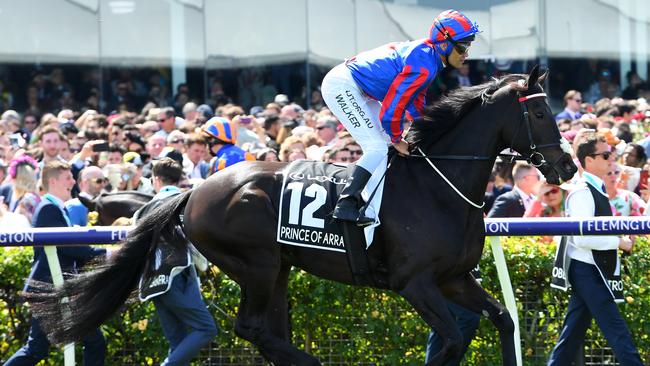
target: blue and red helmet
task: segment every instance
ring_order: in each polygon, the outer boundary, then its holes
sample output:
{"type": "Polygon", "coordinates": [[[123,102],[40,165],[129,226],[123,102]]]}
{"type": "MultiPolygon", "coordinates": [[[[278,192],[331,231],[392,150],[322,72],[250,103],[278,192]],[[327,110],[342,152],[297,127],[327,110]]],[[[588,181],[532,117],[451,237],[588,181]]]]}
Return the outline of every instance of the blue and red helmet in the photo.
{"type": "Polygon", "coordinates": [[[442,12],[435,18],[429,32],[429,38],[436,46],[437,50],[446,56],[450,54],[453,47],[458,43],[468,43],[473,41],[476,33],[479,33],[478,25],[470,20],[465,15],[458,11],[451,9],[442,12]],[[441,48],[440,45],[447,43],[446,46],[441,48]]]}
{"type": "Polygon", "coordinates": [[[202,131],[207,134],[207,135],[225,143],[235,144],[237,140],[237,133],[235,125],[231,121],[226,118],[222,117],[213,117],[205,123],[202,128],[202,131]]]}

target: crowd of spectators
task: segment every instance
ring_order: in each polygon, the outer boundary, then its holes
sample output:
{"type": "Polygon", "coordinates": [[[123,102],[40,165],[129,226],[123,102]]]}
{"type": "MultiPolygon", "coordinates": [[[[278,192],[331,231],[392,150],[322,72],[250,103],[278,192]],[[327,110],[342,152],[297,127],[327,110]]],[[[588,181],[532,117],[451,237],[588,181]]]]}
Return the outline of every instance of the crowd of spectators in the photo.
{"type": "Polygon", "coordinates": [[[300,159],[308,159],[346,164],[358,160],[362,151],[325,106],[317,110],[304,108],[296,103],[291,103],[285,94],[277,94],[271,103],[246,110],[240,105],[229,103],[215,107],[188,101],[181,106],[179,114],[173,106],[161,107],[150,101],[137,112],[128,107],[105,116],[93,109],[75,110],[65,108],[53,113],[38,114],[28,111],[22,114],[10,109],[3,112],[0,119],[0,192],[8,212],[20,213],[29,221],[42,193],[38,181],[40,170],[47,161],[60,160],[71,163],[77,184],[72,196],[76,196],[81,192],[91,199],[103,192],[132,190],[152,194],[151,173],[153,162],[163,157],[175,159],[183,166],[185,177],[182,187],[187,188],[197,185],[220,168],[211,163],[208,139],[200,128],[215,115],[229,120],[237,129],[236,145],[259,160],[289,162],[300,159]]]}
{"type": "MultiPolygon", "coordinates": [[[[78,195],[80,186],[92,185],[90,197],[105,191],[134,190],[153,194],[150,178],[153,160],[168,156],[177,159],[183,166],[186,176],[183,186],[188,187],[198,184],[217,169],[209,165],[208,143],[199,128],[213,116],[225,117],[237,127],[237,145],[253,155],[258,160],[287,162],[299,159],[307,159],[347,164],[358,160],[362,151],[323,102],[318,92],[312,94],[312,108],[306,109],[283,94],[268,96],[273,102],[247,108],[232,102],[219,82],[211,83],[209,103],[200,105],[189,97],[193,95],[186,84],[179,85],[174,95],[156,99],[155,87],[167,83],[161,74],[153,73],[147,83],[136,81],[126,70],[110,83],[110,94],[104,104],[113,111],[106,115],[98,112],[97,90],[92,88],[92,73],[85,84],[71,87],[61,69],[53,69],[50,74],[35,73],[27,89],[27,105],[17,106],[13,96],[0,82],[0,100],[3,111],[0,121],[0,190],[7,212],[18,213],[31,220],[30,214],[39,201],[38,172],[45,162],[56,159],[72,163],[77,185],[73,194],[78,195]],[[86,103],[66,103],[67,95],[75,90],[86,90],[86,103]],[[92,180],[85,180],[79,171],[87,167],[95,167],[92,180]],[[18,111],[8,108],[14,105],[19,107],[18,111]]],[[[580,131],[593,129],[605,134],[617,155],[618,168],[613,169],[612,175],[617,174],[616,189],[626,189],[637,195],[616,199],[620,202],[633,201],[638,206],[650,199],[650,194],[645,186],[646,159],[650,154],[650,108],[645,99],[623,99],[619,97],[593,99],[599,89],[603,95],[624,95],[629,98],[640,97],[650,87],[634,73],[628,74],[629,86],[622,91],[612,81],[611,76],[605,69],[592,87],[582,93],[571,89],[564,96],[565,108],[557,116],[557,123],[563,135],[572,142],[580,131]]],[[[525,216],[562,215],[560,208],[543,201],[547,197],[564,197],[566,189],[557,190],[541,181],[534,187],[526,187],[533,209],[526,205],[525,216]]],[[[498,196],[517,186],[512,178],[509,165],[498,163],[487,191],[487,212],[498,196]]],[[[473,85],[478,82],[466,64],[461,69],[445,77],[445,83],[452,87],[473,85]]]]}

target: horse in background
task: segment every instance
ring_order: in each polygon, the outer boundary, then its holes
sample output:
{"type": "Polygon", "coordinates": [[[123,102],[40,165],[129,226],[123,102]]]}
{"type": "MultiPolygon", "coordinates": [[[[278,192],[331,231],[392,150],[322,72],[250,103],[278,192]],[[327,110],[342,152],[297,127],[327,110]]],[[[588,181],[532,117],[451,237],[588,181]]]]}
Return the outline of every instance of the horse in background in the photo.
{"type": "Polygon", "coordinates": [[[90,212],[95,211],[99,214],[96,225],[101,226],[109,226],[113,224],[115,220],[121,217],[131,218],[137,210],[152,199],[153,195],[148,194],[135,191],[117,191],[119,192],[103,193],[91,200],[81,195],[78,197],[80,201],[90,212]]]}
{"type": "MultiPolygon", "coordinates": [[[[515,366],[514,324],[506,308],[483,289],[470,274],[481,258],[485,236],[481,203],[492,167],[499,152],[510,147],[529,159],[553,185],[572,178],[577,170],[571,158],[568,143],[562,139],[540,83],[539,67],[535,67],[529,75],[508,75],[481,85],[454,90],[426,111],[424,120],[414,122],[407,135],[412,155],[408,157],[396,156],[387,170],[380,216],[382,224],[376,228],[374,242],[367,252],[372,261],[385,263],[385,287],[404,297],[430,327],[436,330],[444,341],[443,348],[429,364],[440,365],[460,353],[462,337],[444,301],[445,297],[490,319],[499,332],[504,365],[515,366]]],[[[319,360],[291,344],[287,316],[287,291],[290,268],[295,266],[320,277],[348,284],[355,283],[345,254],[277,243],[279,197],[286,163],[249,162],[238,164],[213,175],[202,186],[177,196],[143,219],[108,262],[65,283],[62,287],[43,294],[28,294],[33,313],[41,319],[45,330],[53,341],[60,343],[79,339],[117,312],[136,286],[144,269],[153,260],[157,238],[161,235],[171,242],[185,243],[184,236],[208,259],[240,285],[241,297],[235,327],[236,334],[254,344],[266,359],[276,365],[320,365],[319,360]]]]}

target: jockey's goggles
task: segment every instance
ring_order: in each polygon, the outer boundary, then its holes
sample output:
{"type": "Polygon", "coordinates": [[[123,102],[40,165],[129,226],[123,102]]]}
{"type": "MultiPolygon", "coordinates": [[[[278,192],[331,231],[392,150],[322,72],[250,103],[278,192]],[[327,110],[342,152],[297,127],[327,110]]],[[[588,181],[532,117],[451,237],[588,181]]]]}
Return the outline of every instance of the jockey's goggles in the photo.
{"type": "Polygon", "coordinates": [[[471,42],[455,42],[451,40],[450,40],[455,50],[461,55],[462,55],[466,54],[471,46],[471,42]]]}
{"type": "Polygon", "coordinates": [[[474,40],[475,36],[473,35],[468,36],[456,41],[452,38],[447,30],[444,25],[439,22],[438,21],[435,25],[439,32],[441,32],[446,40],[450,42],[455,50],[461,55],[466,54],[471,46],[471,42],[474,40]]]}

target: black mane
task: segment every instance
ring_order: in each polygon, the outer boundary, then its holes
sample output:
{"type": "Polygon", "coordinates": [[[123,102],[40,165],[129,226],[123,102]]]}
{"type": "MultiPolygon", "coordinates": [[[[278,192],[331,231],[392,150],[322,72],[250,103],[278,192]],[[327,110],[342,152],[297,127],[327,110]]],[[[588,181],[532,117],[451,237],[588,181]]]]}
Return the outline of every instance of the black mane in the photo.
{"type": "Polygon", "coordinates": [[[413,122],[406,138],[410,145],[414,147],[425,143],[435,141],[442,135],[450,130],[472,109],[477,105],[490,103],[492,95],[501,88],[508,85],[518,90],[524,90],[526,88],[516,83],[520,79],[526,80],[529,75],[514,74],[509,74],[476,86],[466,87],[462,87],[455,89],[443,96],[440,100],[425,108],[424,117],[413,122]]]}

